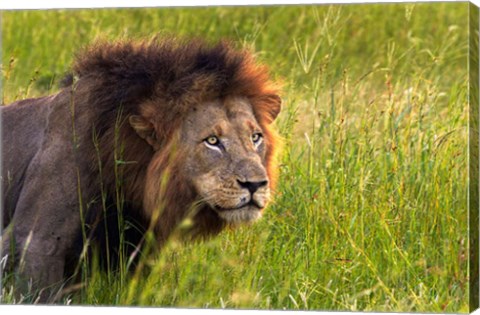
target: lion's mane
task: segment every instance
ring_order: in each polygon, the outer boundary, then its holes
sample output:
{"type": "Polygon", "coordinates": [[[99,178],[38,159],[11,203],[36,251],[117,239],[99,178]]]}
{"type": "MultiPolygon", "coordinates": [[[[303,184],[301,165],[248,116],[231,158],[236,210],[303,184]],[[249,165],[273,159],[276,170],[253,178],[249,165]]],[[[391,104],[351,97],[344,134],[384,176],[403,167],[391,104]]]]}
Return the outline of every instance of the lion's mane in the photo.
{"type": "MultiPolygon", "coordinates": [[[[200,40],[179,41],[174,39],[157,39],[142,42],[126,41],[113,43],[99,42],[91,46],[78,55],[73,67],[73,79],[70,86],[74,95],[76,106],[95,111],[93,127],[96,146],[84,146],[81,156],[95,169],[86,172],[101,174],[96,178],[92,178],[93,183],[84,184],[85,191],[93,188],[90,199],[94,199],[100,184],[109,198],[107,207],[119,209],[118,201],[115,196],[122,193],[124,211],[133,221],[142,222],[143,228],[153,227],[160,240],[166,239],[175,227],[185,216],[194,197],[192,189],[183,179],[181,167],[182,161],[181,146],[172,142],[176,130],[189,108],[207,101],[234,96],[246,97],[252,105],[254,114],[263,130],[268,146],[266,150],[267,172],[272,189],[277,178],[276,151],[276,134],[270,124],[278,112],[277,88],[270,82],[266,67],[256,64],[249,51],[234,49],[232,44],[224,41],[212,46],[200,40]],[[157,122],[156,127],[160,132],[160,151],[155,155],[151,146],[137,136],[130,125],[120,118],[139,114],[150,117],[157,122]],[[166,186],[160,188],[162,175],[170,177],[166,186]],[[160,219],[154,213],[160,206],[163,210],[160,219]],[[179,153],[173,160],[170,154],[175,148],[179,153]],[[119,180],[123,186],[119,189],[119,180]]],[[[223,226],[221,220],[201,208],[195,219],[195,234],[206,235],[219,233],[223,226]]],[[[93,137],[86,127],[84,137],[93,137]]],[[[90,211],[98,215],[101,211],[90,211]]]]}

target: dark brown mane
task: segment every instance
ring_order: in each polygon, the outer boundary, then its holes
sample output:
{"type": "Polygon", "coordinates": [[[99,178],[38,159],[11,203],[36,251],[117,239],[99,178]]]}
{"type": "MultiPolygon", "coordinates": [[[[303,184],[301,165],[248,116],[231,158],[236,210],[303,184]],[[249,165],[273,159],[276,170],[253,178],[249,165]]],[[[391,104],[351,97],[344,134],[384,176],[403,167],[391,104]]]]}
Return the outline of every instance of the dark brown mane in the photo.
{"type": "Polygon", "coordinates": [[[105,106],[104,111],[112,109],[108,107],[123,105],[128,112],[137,110],[138,102],[151,98],[163,101],[161,105],[157,101],[158,109],[163,113],[166,121],[171,117],[181,117],[192,104],[228,96],[239,95],[249,98],[253,102],[259,118],[268,117],[268,109],[256,101],[276,92],[274,87],[269,85],[268,74],[266,67],[255,64],[249,51],[234,49],[233,44],[223,41],[214,45],[210,45],[200,40],[181,41],[173,39],[154,40],[140,42],[128,41],[112,43],[106,42],[99,42],[89,47],[78,56],[73,67],[74,75],[81,80],[88,80],[97,87],[91,95],[99,106],[105,106]]]}

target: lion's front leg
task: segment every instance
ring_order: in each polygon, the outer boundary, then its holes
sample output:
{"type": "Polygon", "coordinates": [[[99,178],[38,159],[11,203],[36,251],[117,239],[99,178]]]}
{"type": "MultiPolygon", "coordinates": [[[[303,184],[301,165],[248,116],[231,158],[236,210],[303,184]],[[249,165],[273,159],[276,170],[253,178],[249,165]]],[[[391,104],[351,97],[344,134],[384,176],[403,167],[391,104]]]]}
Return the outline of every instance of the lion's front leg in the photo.
{"type": "Polygon", "coordinates": [[[12,222],[11,243],[14,247],[17,282],[21,294],[31,293],[39,295],[39,303],[53,302],[53,297],[61,287],[64,277],[65,263],[67,254],[72,248],[82,225],[81,214],[77,189],[77,175],[72,163],[64,163],[68,159],[63,152],[52,152],[45,150],[34,159],[30,165],[24,181],[29,184],[24,186],[16,206],[12,222]],[[59,161],[58,157],[64,160],[59,161]]]}
{"type": "MultiPolygon", "coordinates": [[[[10,256],[9,260],[15,264],[15,282],[17,297],[24,296],[31,298],[32,302],[47,303],[53,302],[56,295],[63,286],[66,256],[72,245],[73,238],[70,231],[63,231],[57,226],[64,220],[58,220],[56,223],[54,219],[51,221],[44,221],[39,224],[24,224],[15,220],[12,222],[13,228],[11,235],[11,239],[6,239],[9,243],[4,250],[10,256]]],[[[64,224],[71,227],[67,219],[64,224]]]]}
{"type": "Polygon", "coordinates": [[[59,239],[55,238],[55,232],[51,232],[52,238],[48,238],[40,237],[41,231],[32,228],[29,233],[24,233],[28,229],[20,223],[15,226],[13,222],[7,228],[2,236],[2,274],[8,274],[14,272],[15,288],[15,295],[18,301],[43,303],[54,302],[55,297],[63,285],[62,281],[65,267],[65,251],[59,239]]]}
{"type": "Polygon", "coordinates": [[[57,294],[63,286],[63,276],[65,265],[65,256],[63,253],[52,254],[43,252],[43,248],[51,248],[53,244],[37,242],[31,243],[27,241],[17,245],[24,248],[20,252],[21,257],[18,260],[16,279],[17,293],[31,295],[33,302],[44,303],[54,302],[57,294]]]}

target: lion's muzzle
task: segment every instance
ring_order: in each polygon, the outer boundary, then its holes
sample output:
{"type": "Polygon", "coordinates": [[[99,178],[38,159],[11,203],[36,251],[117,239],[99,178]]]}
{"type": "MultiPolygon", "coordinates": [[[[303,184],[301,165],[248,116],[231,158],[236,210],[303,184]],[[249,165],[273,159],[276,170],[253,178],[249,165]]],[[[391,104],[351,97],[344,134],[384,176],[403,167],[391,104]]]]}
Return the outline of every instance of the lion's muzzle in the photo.
{"type": "Polygon", "coordinates": [[[256,220],[261,217],[261,212],[268,202],[270,198],[270,191],[267,180],[261,181],[237,181],[239,188],[239,194],[231,196],[228,201],[230,202],[237,203],[235,207],[222,207],[218,203],[214,209],[219,215],[222,218],[227,222],[233,224],[238,224],[251,222],[256,220]]]}
{"type": "Polygon", "coordinates": [[[262,208],[265,208],[270,199],[270,192],[269,183],[266,178],[260,177],[260,180],[246,180],[232,179],[223,181],[213,174],[209,173],[204,175],[198,183],[197,187],[202,198],[218,215],[228,223],[237,224],[251,222],[261,217],[262,208]]]}

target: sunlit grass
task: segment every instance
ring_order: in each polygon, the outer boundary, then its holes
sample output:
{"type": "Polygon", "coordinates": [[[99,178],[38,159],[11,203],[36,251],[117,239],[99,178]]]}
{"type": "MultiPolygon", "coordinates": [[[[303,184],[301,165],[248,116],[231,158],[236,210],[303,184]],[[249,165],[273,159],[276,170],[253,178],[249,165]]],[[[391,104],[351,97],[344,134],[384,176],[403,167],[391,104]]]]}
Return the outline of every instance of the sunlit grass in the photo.
{"type": "MultiPolygon", "coordinates": [[[[112,277],[93,268],[88,275],[87,285],[63,298],[65,303],[103,305],[141,305],[230,308],[451,312],[468,311],[467,165],[467,130],[468,112],[467,39],[468,3],[436,3],[432,4],[357,5],[187,9],[46,11],[30,12],[4,12],[2,16],[3,40],[2,53],[5,102],[56,91],[56,82],[69,66],[75,51],[99,36],[109,38],[150,36],[158,32],[200,36],[211,40],[226,37],[254,50],[257,58],[271,67],[273,76],[284,81],[284,108],[277,125],[285,141],[281,164],[281,176],[276,199],[260,222],[236,231],[227,231],[212,241],[190,244],[170,243],[160,256],[146,259],[142,272],[120,277],[112,277]]],[[[1,292],[4,303],[15,302],[8,287],[1,292]]]]}

